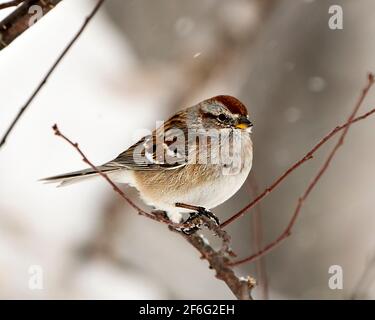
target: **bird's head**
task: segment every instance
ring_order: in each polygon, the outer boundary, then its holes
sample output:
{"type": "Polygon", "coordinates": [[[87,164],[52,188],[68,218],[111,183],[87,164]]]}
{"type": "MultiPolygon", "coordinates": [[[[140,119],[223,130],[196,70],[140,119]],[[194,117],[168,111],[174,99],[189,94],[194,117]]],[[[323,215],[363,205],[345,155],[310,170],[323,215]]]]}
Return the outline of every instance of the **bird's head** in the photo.
{"type": "Polygon", "coordinates": [[[215,128],[220,129],[229,128],[245,130],[250,131],[253,124],[250,120],[247,109],[244,104],[237,99],[231,96],[227,95],[219,95],[206,100],[200,103],[200,112],[203,119],[204,127],[207,129],[215,128]]]}

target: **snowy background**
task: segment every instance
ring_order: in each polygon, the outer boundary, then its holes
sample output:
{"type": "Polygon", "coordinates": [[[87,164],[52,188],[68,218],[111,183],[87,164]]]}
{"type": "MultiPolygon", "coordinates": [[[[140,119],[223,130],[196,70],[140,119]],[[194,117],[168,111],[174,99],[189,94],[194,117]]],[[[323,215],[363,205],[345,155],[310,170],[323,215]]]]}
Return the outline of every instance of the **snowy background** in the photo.
{"type": "MultiPolygon", "coordinates": [[[[0,154],[0,298],[125,299],[222,299],[234,297],[224,284],[214,278],[214,274],[193,248],[163,226],[138,216],[99,178],[62,189],[36,181],[43,177],[83,168],[84,164],[74,150],[53,134],[51,127],[56,122],[62,131],[78,143],[96,165],[111,159],[140,137],[145,129],[153,129],[156,120],[164,120],[179,109],[216,94],[234,94],[249,107],[254,123],[254,156],[253,175],[261,191],[329,131],[346,119],[365,82],[366,72],[375,71],[375,21],[373,17],[375,2],[370,0],[347,1],[205,0],[184,1],[108,0],[66,57],[19,123],[0,154]],[[341,4],[344,14],[344,30],[328,29],[328,9],[331,4],[341,4]],[[43,269],[43,290],[29,289],[30,267],[37,265],[43,269]]],[[[291,237],[266,258],[270,298],[324,298],[339,299],[352,297],[375,298],[371,277],[365,290],[357,287],[361,275],[375,253],[374,216],[375,176],[374,119],[369,119],[352,128],[346,143],[332,166],[306,204],[291,237]],[[328,267],[339,264],[344,269],[344,290],[331,290],[328,286],[328,267]]],[[[15,115],[66,44],[81,25],[95,2],[87,0],[63,0],[57,7],[0,53],[0,133],[4,132],[15,115]]],[[[274,239],[287,224],[297,199],[319,166],[327,151],[327,146],[313,160],[291,176],[287,182],[261,204],[264,242],[274,239]]],[[[251,254],[251,215],[227,228],[233,236],[233,249],[242,257],[251,254]]],[[[234,198],[214,211],[223,220],[253,199],[249,188],[245,186],[234,198]]],[[[239,275],[255,274],[255,266],[245,265],[237,269],[239,275]]],[[[364,105],[363,112],[375,106],[375,93],[370,93],[364,105]]],[[[137,200],[136,191],[125,188],[126,192],[137,200]]],[[[13,10],[0,10],[0,20],[13,10]]],[[[254,293],[261,299],[261,285],[254,293]]]]}

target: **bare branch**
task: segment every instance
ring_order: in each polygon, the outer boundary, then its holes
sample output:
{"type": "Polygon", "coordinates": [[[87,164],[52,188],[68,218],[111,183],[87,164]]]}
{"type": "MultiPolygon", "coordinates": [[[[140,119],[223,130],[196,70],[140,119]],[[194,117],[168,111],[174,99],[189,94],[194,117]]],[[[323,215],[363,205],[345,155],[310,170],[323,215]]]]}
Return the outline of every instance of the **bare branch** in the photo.
{"type": "MultiPolygon", "coordinates": [[[[261,250],[246,258],[237,261],[231,262],[226,254],[231,252],[229,245],[230,241],[230,237],[220,228],[227,223],[223,223],[220,227],[213,224],[211,220],[204,217],[200,217],[208,228],[220,236],[223,240],[223,245],[221,251],[216,251],[197,234],[189,235],[182,234],[202,255],[209,263],[211,268],[215,269],[217,278],[224,281],[232,291],[238,299],[251,299],[251,290],[256,282],[250,277],[243,279],[236,277],[231,267],[247,262],[254,261],[274,248],[289,236],[304,203],[308,196],[329,166],[338,149],[343,143],[350,126],[352,124],[362,120],[375,113],[375,108],[357,117],[355,117],[367,94],[374,82],[374,77],[369,75],[368,82],[361,95],[352,113],[346,123],[334,129],[326,136],[303,158],[294,165],[272,185],[273,187],[265,190],[272,191],[287,175],[304,162],[311,158],[318,149],[338,132],[344,130],[339,140],[331,152],[316,176],[310,184],[305,192],[299,199],[293,215],[288,225],[282,234],[275,240],[267,245],[261,250]]],[[[162,219],[160,215],[153,215],[142,210],[131,201],[107,176],[91,163],[79,148],[78,144],[74,143],[60,132],[56,125],[54,126],[55,134],[63,138],[79,152],[85,162],[101,175],[113,188],[119,194],[134,208],[141,214],[154,220],[169,224],[170,229],[177,232],[177,228],[181,225],[176,225],[162,219]]],[[[258,196],[256,202],[252,202],[254,206],[261,198],[258,196]]]]}
{"type": "Polygon", "coordinates": [[[166,219],[163,214],[156,214],[148,213],[140,208],[129,198],[125,194],[108,176],[107,174],[99,170],[86,156],[77,144],[63,134],[55,123],[53,129],[55,134],[63,139],[75,149],[80,155],[83,161],[87,164],[112,186],[113,190],[121,196],[126,201],[141,215],[156,221],[164,223],[168,225],[170,230],[176,232],[181,235],[201,253],[202,257],[208,261],[211,268],[215,270],[217,278],[225,282],[232,292],[238,299],[247,300],[251,300],[251,290],[255,285],[255,280],[250,277],[240,279],[235,275],[233,270],[229,265],[229,260],[228,255],[232,256],[234,255],[229,246],[230,240],[229,235],[211,220],[203,216],[198,218],[200,220],[199,224],[202,224],[220,237],[223,241],[222,248],[216,252],[204,238],[196,233],[191,235],[187,235],[179,231],[178,228],[185,228],[190,226],[182,224],[175,224],[166,219]]]}
{"type": "Polygon", "coordinates": [[[62,0],[25,0],[23,1],[11,1],[2,5],[5,7],[10,7],[13,3],[13,6],[22,3],[21,5],[3,20],[0,23],[0,51],[6,47],[20,35],[45,15],[58,4],[62,0]],[[38,6],[41,10],[41,17],[35,15],[37,14],[33,11],[30,12],[30,6],[38,6]]]}
{"type": "Polygon", "coordinates": [[[290,174],[308,160],[312,159],[315,152],[319,149],[339,132],[345,129],[351,125],[368,117],[375,113],[375,108],[355,118],[354,118],[339,126],[335,128],[328,134],[323,138],[302,158],[296,162],[290,167],[268,187],[251,202],[238,212],[229,218],[220,225],[224,227],[228,225],[245,214],[249,210],[252,208],[272,191],[290,174]]]}
{"type": "Polygon", "coordinates": [[[57,125],[56,124],[51,128],[53,128],[55,135],[56,135],[62,138],[77,150],[78,153],[82,156],[82,160],[98,173],[112,186],[113,190],[117,193],[128,202],[130,206],[134,208],[138,213],[152,219],[157,220],[152,214],[146,212],[137,206],[131,199],[127,197],[123,191],[109,178],[107,174],[103,172],[90,161],[82,151],[78,145],[78,143],[75,143],[64,135],[60,131],[57,125]]]}
{"type": "MultiPolygon", "coordinates": [[[[73,38],[68,44],[58,57],[54,64],[50,68],[39,84],[27,100],[14,119],[3,136],[0,142],[0,149],[4,145],[9,135],[12,131],[15,126],[18,122],[23,114],[27,109],[41,90],[44,86],[51,75],[62,60],[80,36],[99,9],[105,0],[99,0],[95,6],[89,16],[87,16],[83,24],[73,38]]],[[[0,23],[0,31],[3,26],[4,21],[0,23]]],[[[20,7],[22,7],[27,4],[25,4],[20,7]]]]}
{"type": "MultiPolygon", "coordinates": [[[[255,281],[250,277],[238,278],[233,271],[233,267],[246,262],[254,261],[273,249],[289,236],[305,202],[309,195],[328,168],[338,150],[343,144],[346,136],[351,125],[356,122],[362,120],[375,113],[375,108],[357,118],[356,115],[363,101],[374,82],[374,77],[370,73],[367,85],[363,91],[346,123],[334,129],[322,139],[301,159],[295,163],[282,175],[243,209],[218,226],[210,219],[204,216],[198,218],[200,224],[206,227],[222,239],[222,245],[220,250],[214,250],[206,240],[197,233],[190,235],[180,232],[178,228],[186,227],[186,224],[175,224],[171,222],[162,214],[150,213],[143,210],[137,205],[103,172],[88,159],[77,144],[62,134],[56,125],[52,126],[55,134],[63,139],[81,155],[83,161],[99,174],[113,189],[119,195],[134,209],[141,215],[151,219],[168,225],[170,230],[181,235],[194,247],[199,251],[203,259],[207,260],[211,268],[215,270],[217,279],[223,280],[238,299],[251,300],[251,290],[255,285],[255,281]],[[281,235],[262,249],[257,247],[257,252],[246,258],[234,262],[229,259],[235,255],[230,248],[230,236],[222,228],[244,215],[246,211],[254,207],[280,184],[290,174],[304,163],[313,158],[314,153],[337,133],[342,131],[341,135],[325,162],[298,201],[294,212],[287,226],[281,235]]],[[[20,5],[13,13],[0,22],[0,50],[7,46],[17,37],[30,27],[30,16],[29,9],[31,5],[39,5],[43,10],[43,15],[51,10],[60,0],[14,0],[0,5],[0,9],[20,5]]],[[[24,113],[41,90],[53,72],[80,36],[105,0],[99,0],[79,30],[58,57],[47,73],[20,110],[6,131],[0,142],[0,148],[4,145],[9,135],[24,113]]],[[[257,233],[256,240],[258,244],[262,241],[257,233]]]]}
{"type": "Polygon", "coordinates": [[[11,0],[13,1],[9,1],[5,3],[0,4],[0,10],[3,9],[11,7],[17,6],[21,3],[25,1],[26,0],[11,0]]]}
{"type": "MultiPolygon", "coordinates": [[[[349,117],[345,126],[340,127],[344,129],[339,139],[335,145],[320,169],[316,175],[310,183],[307,188],[303,194],[298,200],[296,207],[291,219],[288,224],[284,231],[272,242],[267,245],[261,250],[246,258],[230,263],[231,266],[235,266],[244,263],[253,261],[264,255],[277,246],[291,234],[291,231],[300,213],[304,203],[320,179],[328,168],[332,160],[336,154],[338,150],[343,144],[346,136],[351,125],[352,124],[357,121],[355,117],[365,98],[370,89],[374,83],[374,76],[371,74],[369,74],[367,83],[355,105],[354,109],[349,117]]],[[[364,119],[364,115],[358,118],[364,119]]],[[[325,138],[321,141],[328,141],[325,138]]]]}
{"type": "MultiPolygon", "coordinates": [[[[221,251],[216,251],[201,237],[196,233],[189,236],[183,235],[186,240],[200,252],[202,258],[207,260],[210,264],[210,268],[215,270],[217,278],[225,282],[232,292],[239,300],[252,300],[251,294],[251,290],[256,284],[255,280],[249,276],[245,278],[238,278],[235,274],[229,263],[230,261],[228,257],[221,251]]],[[[212,230],[218,227],[211,220],[206,217],[202,217],[207,225],[208,229],[212,230]]],[[[223,233],[225,231],[224,231],[219,228],[223,233]]]]}

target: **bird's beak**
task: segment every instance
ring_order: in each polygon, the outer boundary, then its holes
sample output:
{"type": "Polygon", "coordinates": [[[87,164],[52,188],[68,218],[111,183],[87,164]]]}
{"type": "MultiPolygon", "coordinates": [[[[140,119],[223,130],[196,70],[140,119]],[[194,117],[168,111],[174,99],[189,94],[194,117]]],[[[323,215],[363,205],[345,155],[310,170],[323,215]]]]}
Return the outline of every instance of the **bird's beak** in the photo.
{"type": "Polygon", "coordinates": [[[245,129],[249,128],[253,126],[253,123],[249,120],[247,116],[240,116],[237,121],[237,124],[234,126],[238,129],[245,129]]]}

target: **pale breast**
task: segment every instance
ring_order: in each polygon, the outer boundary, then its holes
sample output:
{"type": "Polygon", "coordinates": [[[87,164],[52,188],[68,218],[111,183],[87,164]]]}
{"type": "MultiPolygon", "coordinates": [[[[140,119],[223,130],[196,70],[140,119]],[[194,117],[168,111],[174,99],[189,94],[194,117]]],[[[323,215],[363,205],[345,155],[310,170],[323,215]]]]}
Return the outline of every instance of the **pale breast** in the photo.
{"type": "Polygon", "coordinates": [[[249,135],[243,139],[242,149],[240,147],[240,164],[237,163],[234,169],[229,163],[226,166],[209,164],[188,164],[184,166],[173,170],[153,171],[142,171],[134,172],[135,184],[145,202],[159,209],[166,210],[174,208],[175,202],[180,202],[204,207],[210,209],[215,207],[224,202],[234,195],[241,187],[245,181],[251,169],[252,163],[252,143],[249,135]]]}

